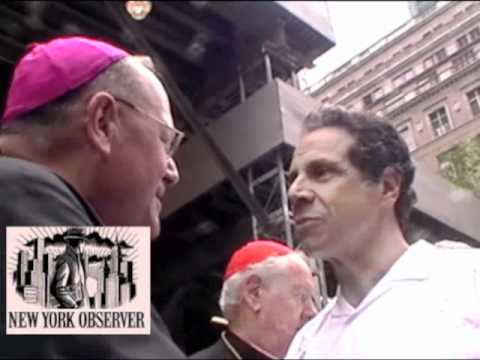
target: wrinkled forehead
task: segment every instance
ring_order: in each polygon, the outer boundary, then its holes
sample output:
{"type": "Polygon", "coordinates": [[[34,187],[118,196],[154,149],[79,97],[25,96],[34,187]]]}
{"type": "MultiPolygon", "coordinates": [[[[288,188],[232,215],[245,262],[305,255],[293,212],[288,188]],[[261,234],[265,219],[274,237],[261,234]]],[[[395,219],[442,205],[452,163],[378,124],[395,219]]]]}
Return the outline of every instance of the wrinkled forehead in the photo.
{"type": "Polygon", "coordinates": [[[174,124],[171,111],[170,100],[165,87],[154,72],[149,68],[151,67],[145,65],[143,60],[133,57],[128,59],[133,68],[138,75],[141,82],[142,82],[142,86],[144,101],[142,101],[150,107],[152,112],[153,111],[160,116],[162,120],[166,122],[169,126],[174,127],[174,124]]]}
{"type": "Polygon", "coordinates": [[[300,164],[314,160],[324,160],[328,162],[336,163],[341,162],[348,158],[348,153],[355,142],[354,138],[346,131],[340,128],[330,127],[326,127],[303,133],[300,138],[298,145],[295,150],[292,161],[291,168],[297,168],[300,164]]]}
{"type": "Polygon", "coordinates": [[[175,127],[170,104],[170,100],[166,90],[162,83],[156,78],[155,89],[155,97],[158,98],[158,111],[160,111],[161,119],[167,123],[171,127],[175,127]]]}
{"type": "Polygon", "coordinates": [[[299,278],[303,278],[308,277],[312,275],[311,269],[309,265],[302,256],[298,253],[294,253],[285,256],[282,262],[277,265],[278,266],[276,270],[277,273],[286,279],[299,278]]]}
{"type": "Polygon", "coordinates": [[[300,258],[295,258],[290,264],[289,273],[293,274],[294,275],[303,275],[307,277],[309,277],[313,276],[312,274],[312,270],[308,263],[304,260],[300,258]]]}

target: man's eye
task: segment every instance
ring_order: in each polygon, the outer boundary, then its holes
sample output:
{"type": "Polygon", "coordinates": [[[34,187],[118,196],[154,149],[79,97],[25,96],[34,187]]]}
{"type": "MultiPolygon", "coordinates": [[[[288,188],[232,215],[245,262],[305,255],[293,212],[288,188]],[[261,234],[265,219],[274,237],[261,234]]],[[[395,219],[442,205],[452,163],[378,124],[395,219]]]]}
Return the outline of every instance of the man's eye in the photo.
{"type": "Polygon", "coordinates": [[[330,172],[328,168],[322,165],[315,165],[310,168],[310,176],[317,179],[324,178],[329,174],[330,174],[330,172]]]}

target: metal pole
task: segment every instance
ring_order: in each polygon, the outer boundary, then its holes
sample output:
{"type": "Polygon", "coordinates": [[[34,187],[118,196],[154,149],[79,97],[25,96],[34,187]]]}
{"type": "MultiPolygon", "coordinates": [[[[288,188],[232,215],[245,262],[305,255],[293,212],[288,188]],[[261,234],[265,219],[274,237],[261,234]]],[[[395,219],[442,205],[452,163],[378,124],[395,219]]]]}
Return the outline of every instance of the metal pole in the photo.
{"type": "Polygon", "coordinates": [[[245,85],[242,73],[239,67],[238,72],[239,89],[240,97],[240,103],[242,103],[244,102],[246,98],[245,85]]]}
{"type": "MultiPolygon", "coordinates": [[[[253,197],[255,196],[254,190],[253,171],[253,164],[248,170],[249,190],[253,197]]],[[[256,217],[252,214],[251,213],[252,230],[253,238],[256,239],[258,238],[258,223],[256,217]]]]}
{"type": "Polygon", "coordinates": [[[299,90],[300,90],[300,86],[298,78],[296,73],[293,69],[291,72],[291,76],[292,82],[293,87],[299,90]]]}
{"type": "Polygon", "coordinates": [[[292,230],[290,224],[289,208],[288,203],[287,184],[286,186],[285,171],[283,161],[280,151],[277,151],[277,167],[280,184],[280,188],[282,204],[282,211],[284,219],[285,232],[286,236],[287,243],[289,247],[293,248],[293,241],[292,230]]]}
{"type": "Polygon", "coordinates": [[[271,82],[273,78],[271,60],[269,55],[268,52],[264,51],[264,60],[266,73],[266,77],[267,83],[271,82]]]}

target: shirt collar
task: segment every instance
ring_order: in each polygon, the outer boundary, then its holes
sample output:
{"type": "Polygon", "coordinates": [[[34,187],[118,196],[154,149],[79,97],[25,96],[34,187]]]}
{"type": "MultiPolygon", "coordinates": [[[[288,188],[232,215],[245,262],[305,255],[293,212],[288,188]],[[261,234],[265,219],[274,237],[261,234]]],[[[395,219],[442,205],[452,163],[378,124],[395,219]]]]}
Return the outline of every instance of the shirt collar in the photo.
{"type": "Polygon", "coordinates": [[[388,271],[371,290],[358,306],[355,308],[348,303],[341,293],[341,287],[338,288],[334,306],[331,309],[331,316],[338,317],[349,316],[360,311],[392,288],[392,283],[400,281],[422,281],[429,278],[431,273],[435,252],[439,250],[425,240],[418,240],[405,251],[395,262],[388,271]]]}

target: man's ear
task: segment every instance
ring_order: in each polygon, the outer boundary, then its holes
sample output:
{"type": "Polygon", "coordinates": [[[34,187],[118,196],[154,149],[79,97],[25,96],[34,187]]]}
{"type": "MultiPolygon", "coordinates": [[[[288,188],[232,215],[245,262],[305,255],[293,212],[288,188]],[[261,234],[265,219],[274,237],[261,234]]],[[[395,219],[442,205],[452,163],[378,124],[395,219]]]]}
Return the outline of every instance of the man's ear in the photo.
{"type": "Polygon", "coordinates": [[[254,312],[258,312],[261,308],[261,297],[262,279],[257,275],[252,275],[247,278],[244,284],[243,294],[246,302],[254,312]]]}
{"type": "Polygon", "coordinates": [[[111,153],[112,136],[116,127],[118,118],[118,113],[115,100],[109,93],[101,91],[91,97],[87,105],[87,113],[86,126],[87,136],[92,145],[104,155],[107,156],[111,153]]]}
{"type": "Polygon", "coordinates": [[[383,190],[382,197],[385,203],[394,206],[395,203],[399,196],[402,182],[402,177],[400,172],[396,169],[392,167],[388,167],[383,171],[382,180],[383,190]]]}

